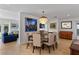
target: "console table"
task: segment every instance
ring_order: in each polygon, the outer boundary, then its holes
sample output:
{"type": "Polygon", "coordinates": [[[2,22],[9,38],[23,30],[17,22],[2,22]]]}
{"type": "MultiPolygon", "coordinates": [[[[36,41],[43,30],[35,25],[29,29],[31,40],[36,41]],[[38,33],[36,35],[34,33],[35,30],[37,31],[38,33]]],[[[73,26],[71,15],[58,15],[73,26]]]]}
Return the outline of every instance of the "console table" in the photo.
{"type": "Polygon", "coordinates": [[[79,55],[79,40],[74,40],[76,41],[73,41],[70,47],[70,54],[73,55],[79,55]]]}
{"type": "Polygon", "coordinates": [[[72,40],[72,36],[73,32],[69,31],[60,31],[59,34],[59,38],[63,39],[67,39],[72,40]]]}

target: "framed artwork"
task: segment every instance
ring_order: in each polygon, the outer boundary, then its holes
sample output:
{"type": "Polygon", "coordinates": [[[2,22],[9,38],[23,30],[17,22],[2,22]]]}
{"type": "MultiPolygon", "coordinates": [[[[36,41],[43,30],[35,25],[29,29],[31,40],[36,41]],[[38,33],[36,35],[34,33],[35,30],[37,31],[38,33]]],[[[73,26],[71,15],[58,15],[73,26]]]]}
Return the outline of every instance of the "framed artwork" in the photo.
{"type": "Polygon", "coordinates": [[[61,28],[64,29],[72,29],[72,21],[62,21],[61,24],[61,28]]]}
{"type": "Polygon", "coordinates": [[[28,32],[37,31],[37,19],[31,18],[25,18],[25,32],[28,32]]]}
{"type": "Polygon", "coordinates": [[[50,28],[52,29],[56,29],[56,23],[50,23],[50,28]]]}
{"type": "Polygon", "coordinates": [[[41,24],[40,22],[40,28],[45,28],[45,24],[41,24]]]}
{"type": "Polygon", "coordinates": [[[19,24],[12,23],[11,26],[11,28],[15,28],[14,29],[16,28],[17,30],[19,26],[17,25],[19,24]]]}

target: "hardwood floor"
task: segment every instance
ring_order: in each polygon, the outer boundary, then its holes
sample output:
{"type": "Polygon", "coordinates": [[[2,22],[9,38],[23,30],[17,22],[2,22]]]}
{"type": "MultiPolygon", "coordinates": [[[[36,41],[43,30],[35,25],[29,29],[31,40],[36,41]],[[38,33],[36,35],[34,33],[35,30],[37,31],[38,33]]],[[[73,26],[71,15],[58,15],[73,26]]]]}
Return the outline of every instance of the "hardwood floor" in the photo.
{"type": "MultiPolygon", "coordinates": [[[[24,44],[20,46],[16,45],[16,42],[10,42],[12,43],[7,43],[2,45],[1,47],[0,45],[0,55],[39,55],[39,50],[37,49],[36,48],[34,53],[32,53],[32,46],[31,45],[27,48],[26,49],[26,44],[24,44]]],[[[70,49],[69,48],[71,44],[71,40],[61,39],[59,41],[58,47],[59,48],[54,51],[53,52],[53,48],[51,48],[51,53],[49,54],[48,49],[46,47],[45,49],[41,51],[41,55],[65,55],[69,55],[70,53],[70,49]]]]}

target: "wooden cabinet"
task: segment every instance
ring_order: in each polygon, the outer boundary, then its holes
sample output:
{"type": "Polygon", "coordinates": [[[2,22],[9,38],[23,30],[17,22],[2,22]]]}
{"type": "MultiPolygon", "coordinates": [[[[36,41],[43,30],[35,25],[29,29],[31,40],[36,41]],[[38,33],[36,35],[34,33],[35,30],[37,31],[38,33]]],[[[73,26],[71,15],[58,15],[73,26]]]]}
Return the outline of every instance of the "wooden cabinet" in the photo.
{"type": "Polygon", "coordinates": [[[69,39],[72,40],[72,35],[73,33],[69,31],[60,31],[59,34],[59,38],[65,39],[69,39]]]}

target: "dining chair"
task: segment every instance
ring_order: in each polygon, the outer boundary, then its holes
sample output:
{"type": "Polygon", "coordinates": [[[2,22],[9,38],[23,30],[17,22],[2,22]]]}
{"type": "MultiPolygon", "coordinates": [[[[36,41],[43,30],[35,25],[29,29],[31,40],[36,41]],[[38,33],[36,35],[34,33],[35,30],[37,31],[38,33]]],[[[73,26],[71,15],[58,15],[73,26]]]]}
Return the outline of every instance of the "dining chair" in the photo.
{"type": "Polygon", "coordinates": [[[46,31],[44,31],[44,36],[43,41],[48,42],[48,32],[46,31]]]}
{"type": "Polygon", "coordinates": [[[47,42],[48,40],[48,32],[46,31],[42,31],[40,32],[42,41],[47,42]]]}
{"type": "Polygon", "coordinates": [[[57,37],[56,36],[56,32],[53,32],[52,35],[54,35],[54,50],[58,48],[57,37]]]}
{"type": "Polygon", "coordinates": [[[43,44],[47,46],[49,50],[49,54],[50,52],[50,47],[54,46],[53,47],[53,50],[55,50],[55,40],[54,42],[55,38],[55,35],[52,33],[48,33],[48,42],[43,42],[43,44]]]}
{"type": "Polygon", "coordinates": [[[42,46],[40,34],[38,33],[34,33],[33,36],[33,52],[34,54],[34,50],[35,48],[39,48],[40,51],[39,52],[41,55],[41,46],[42,46]]]}
{"type": "Polygon", "coordinates": [[[33,43],[33,38],[32,33],[27,33],[28,40],[27,43],[27,47],[26,47],[27,49],[29,45],[33,43]]]}
{"type": "Polygon", "coordinates": [[[54,36],[55,34],[54,39],[54,45],[56,49],[58,48],[58,44],[56,34],[56,32],[53,32],[54,36]]]}

